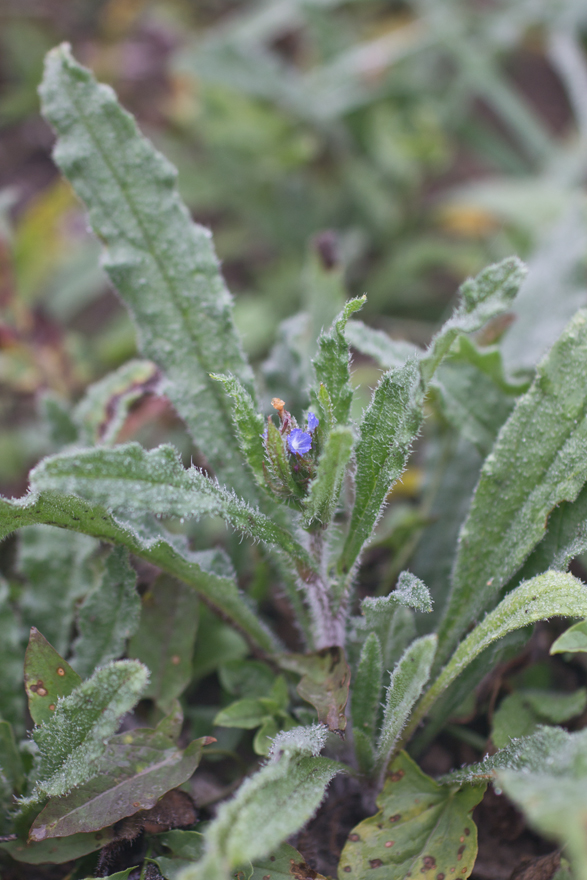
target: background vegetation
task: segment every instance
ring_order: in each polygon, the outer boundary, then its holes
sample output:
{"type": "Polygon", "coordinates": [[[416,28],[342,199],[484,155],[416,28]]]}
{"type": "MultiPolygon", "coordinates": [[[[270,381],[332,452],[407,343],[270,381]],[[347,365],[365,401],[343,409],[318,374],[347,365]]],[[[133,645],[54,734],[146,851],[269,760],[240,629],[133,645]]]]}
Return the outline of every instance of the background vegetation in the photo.
{"type": "MultiPolygon", "coordinates": [[[[357,595],[386,595],[407,565],[438,595],[447,581],[458,533],[483,459],[539,360],[587,297],[585,275],[587,136],[587,67],[584,44],[587,15],[581,2],[359,2],[275,0],[271,4],[127,0],[12,3],[5,0],[0,10],[0,483],[5,496],[25,492],[29,467],[62,444],[69,411],[90,384],[136,355],[134,328],[98,266],[100,246],[87,230],[84,211],[49,159],[53,136],[39,114],[37,90],[45,51],[66,38],[79,60],[112,85],[147,135],[178,166],[180,190],[194,217],[212,230],[228,285],[235,296],[235,321],[262,383],[264,409],[275,394],[298,414],[307,403],[305,366],[318,330],[331,322],[332,302],[343,284],[350,295],[368,294],[362,320],[394,337],[425,345],[453,305],[453,295],[462,279],[516,252],[530,269],[510,316],[492,321],[476,339],[481,346],[500,339],[505,375],[486,386],[484,402],[451,379],[450,363],[429,399],[426,422],[412,464],[397,487],[362,569],[357,595]],[[308,323],[295,318],[302,308],[311,315],[308,323]]],[[[456,706],[446,732],[422,745],[422,767],[434,776],[507,742],[516,722],[528,733],[541,721],[570,721],[571,729],[583,728],[585,667],[580,653],[569,664],[548,656],[548,646],[561,629],[542,623],[522,655],[517,645],[478,692],[477,704],[456,706]],[[557,714],[531,703],[533,689],[573,693],[576,703],[557,714]]],[[[4,585],[3,718],[23,727],[22,663],[30,626],[35,625],[64,657],[80,634],[79,606],[101,567],[81,541],[73,560],[69,543],[52,573],[34,573],[44,556],[32,531],[18,552],[12,538],[1,545],[4,585]]],[[[201,606],[199,626],[178,628],[193,597],[179,595],[169,626],[183,646],[175,678],[150,698],[183,692],[191,737],[207,736],[219,710],[241,695],[230,664],[247,656],[246,642],[201,606]]],[[[195,550],[224,545],[239,570],[240,580],[293,651],[300,646],[286,614],[275,570],[262,553],[227,534],[219,519],[183,526],[195,550]]],[[[481,849],[474,877],[507,877],[522,859],[551,852],[504,800],[489,794],[478,809],[481,849]]],[[[138,440],[148,449],[168,440],[199,462],[174,411],[147,372],[106,422],[114,441],[138,440]]],[[[253,735],[218,725],[216,750],[194,776],[196,801],[205,810],[238,784],[255,757],[253,735]]],[[[301,839],[298,847],[325,872],[335,872],[336,855],[357,815],[337,812],[334,796],[318,826],[328,846],[301,839]]],[[[360,353],[354,358],[355,416],[359,416],[385,364],[360,353]]],[[[152,568],[140,563],[139,593],[157,596],[152,568]]],[[[287,727],[285,708],[277,701],[272,723],[287,727]]],[[[149,620],[143,616],[143,643],[150,644],[149,620]]],[[[148,660],[134,639],[129,655],[148,660]]],[[[145,700],[145,722],[158,720],[145,700]]],[[[584,574],[580,557],[571,570],[584,574]]]]}

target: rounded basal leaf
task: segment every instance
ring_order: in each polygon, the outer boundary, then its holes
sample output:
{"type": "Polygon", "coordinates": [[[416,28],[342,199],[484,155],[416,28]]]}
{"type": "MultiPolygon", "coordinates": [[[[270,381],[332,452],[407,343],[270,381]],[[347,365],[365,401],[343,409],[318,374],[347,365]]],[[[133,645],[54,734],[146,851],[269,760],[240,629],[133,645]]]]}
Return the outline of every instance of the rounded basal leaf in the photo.
{"type": "Polygon", "coordinates": [[[550,649],[550,654],[565,653],[587,652],[587,620],[583,620],[566,630],[553,644],[550,649]]]}
{"type": "Polygon", "coordinates": [[[426,880],[465,880],[472,872],[477,852],[477,829],[471,817],[472,810],[483,797],[485,785],[444,788],[423,773],[407,754],[401,753],[390,766],[383,790],[377,801],[379,812],[361,823],[353,829],[343,850],[339,864],[338,877],[353,880],[404,880],[411,877],[426,880]]]}

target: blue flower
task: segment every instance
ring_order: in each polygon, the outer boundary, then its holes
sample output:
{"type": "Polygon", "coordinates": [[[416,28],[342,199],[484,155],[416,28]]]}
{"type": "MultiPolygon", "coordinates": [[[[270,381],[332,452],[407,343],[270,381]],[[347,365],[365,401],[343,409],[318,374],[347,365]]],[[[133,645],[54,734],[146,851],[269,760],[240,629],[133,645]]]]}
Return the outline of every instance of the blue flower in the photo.
{"type": "Polygon", "coordinates": [[[291,452],[300,455],[304,455],[311,450],[312,439],[310,434],[304,432],[300,429],[294,429],[288,436],[288,445],[291,452]]]}
{"type": "Polygon", "coordinates": [[[317,428],[319,424],[319,420],[314,413],[308,412],[307,420],[308,424],[308,429],[311,433],[317,428]]]}

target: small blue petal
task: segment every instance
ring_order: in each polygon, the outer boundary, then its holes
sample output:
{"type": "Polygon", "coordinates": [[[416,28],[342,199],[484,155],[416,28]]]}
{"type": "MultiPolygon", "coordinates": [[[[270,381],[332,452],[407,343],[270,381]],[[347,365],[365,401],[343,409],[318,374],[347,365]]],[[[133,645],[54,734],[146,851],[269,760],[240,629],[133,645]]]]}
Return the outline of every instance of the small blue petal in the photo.
{"type": "Polygon", "coordinates": [[[313,412],[309,412],[307,417],[308,427],[308,431],[312,432],[317,428],[319,424],[319,420],[313,412]]]}
{"type": "Polygon", "coordinates": [[[295,429],[288,435],[288,445],[291,452],[299,455],[303,455],[310,451],[312,443],[312,439],[310,434],[304,432],[300,429],[295,429]]]}

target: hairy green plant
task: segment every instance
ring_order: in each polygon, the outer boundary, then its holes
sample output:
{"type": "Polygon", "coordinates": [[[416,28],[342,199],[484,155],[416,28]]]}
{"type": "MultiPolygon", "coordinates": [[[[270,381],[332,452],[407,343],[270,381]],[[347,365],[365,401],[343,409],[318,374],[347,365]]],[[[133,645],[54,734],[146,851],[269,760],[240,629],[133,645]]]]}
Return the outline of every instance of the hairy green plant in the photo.
{"type": "MultiPolygon", "coordinates": [[[[309,410],[293,414],[279,397],[267,415],[232,321],[231,302],[207,231],[193,222],[176,193],[173,169],[142,135],[109,88],[97,83],[63,45],[49,53],[41,93],[45,115],[57,134],[56,161],[88,208],[91,225],[104,245],[103,265],[136,323],[141,349],[156,365],[138,361],[92,387],[72,413],[68,446],[35,466],[25,498],[0,500],[0,535],[22,529],[15,573],[38,594],[61,597],[67,625],[51,632],[55,647],[33,627],[26,656],[25,686],[34,727],[31,744],[19,745],[6,718],[0,724],[1,796],[7,806],[16,794],[16,807],[7,813],[4,851],[24,863],[67,862],[146,831],[154,837],[147,856],[166,877],[199,880],[265,876],[289,863],[291,876],[305,877],[303,858],[286,843],[313,817],[331,780],[361,789],[365,805],[382,808],[351,831],[340,861],[340,877],[400,880],[416,871],[427,878],[471,875],[476,854],[476,831],[470,813],[493,778],[526,810],[531,824],[567,845],[577,880],[587,878],[587,858],[580,831],[585,799],[571,772],[586,759],[585,737],[538,725],[572,717],[584,708],[584,693],[561,706],[548,695],[520,694],[538,718],[530,733],[481,763],[435,782],[403,750],[417,731],[437,730],[510,641],[528,639],[531,624],[552,617],[587,618],[587,586],[565,570],[571,557],[584,550],[584,487],[587,481],[587,312],[580,309],[544,357],[531,383],[506,379],[498,346],[487,352],[469,337],[510,309],[526,271],[515,256],[491,266],[462,285],[456,310],[425,350],[392,341],[351,320],[365,298],[351,299],[319,335],[310,364],[309,410]],[[424,424],[427,406],[436,406],[482,449],[492,443],[461,530],[449,584],[433,596],[441,608],[426,632],[433,597],[422,579],[404,570],[380,596],[364,598],[356,614],[359,570],[424,424]],[[213,730],[256,730],[252,748],[267,759],[223,804],[203,832],[176,829],[195,824],[193,813],[161,819],[165,799],[192,776],[213,730]],[[255,545],[260,569],[278,576],[302,645],[293,651],[239,585],[232,564],[222,550],[192,550],[181,525],[218,517],[255,545]],[[96,429],[112,398],[117,418],[125,419],[135,376],[159,376],[159,390],[171,400],[195,441],[199,465],[187,464],[169,443],[148,451],[137,442],[114,444],[115,434],[96,429]],[[183,714],[176,699],[208,669],[217,669],[225,692],[237,699],[209,714],[185,702],[193,728],[208,728],[187,745],[180,738],[183,714]],[[350,344],[384,362],[383,373],[362,413],[350,372],[350,344]],[[117,730],[141,697],[152,702],[151,727],[117,730]],[[138,597],[129,552],[160,570],[138,597]],[[497,405],[486,422],[475,403],[489,382],[497,405]],[[547,787],[573,817],[554,818],[547,787]],[[547,769],[529,779],[527,770],[540,760],[547,769]],[[199,614],[207,621],[194,650],[199,614]],[[546,527],[557,516],[556,541],[546,527]],[[74,618],[78,635],[67,652],[74,618]]],[[[558,642],[555,651],[584,650],[580,625],[558,642]]],[[[2,607],[7,632],[16,632],[18,624],[7,588],[2,607]]],[[[31,592],[24,587],[23,619],[36,613],[31,592]]],[[[324,268],[325,311],[337,300],[324,268]]],[[[4,684],[9,711],[15,714],[15,681],[4,684]]],[[[217,745],[217,754],[235,755],[228,738],[217,745]]],[[[293,342],[285,330],[282,351],[293,342]]]]}

